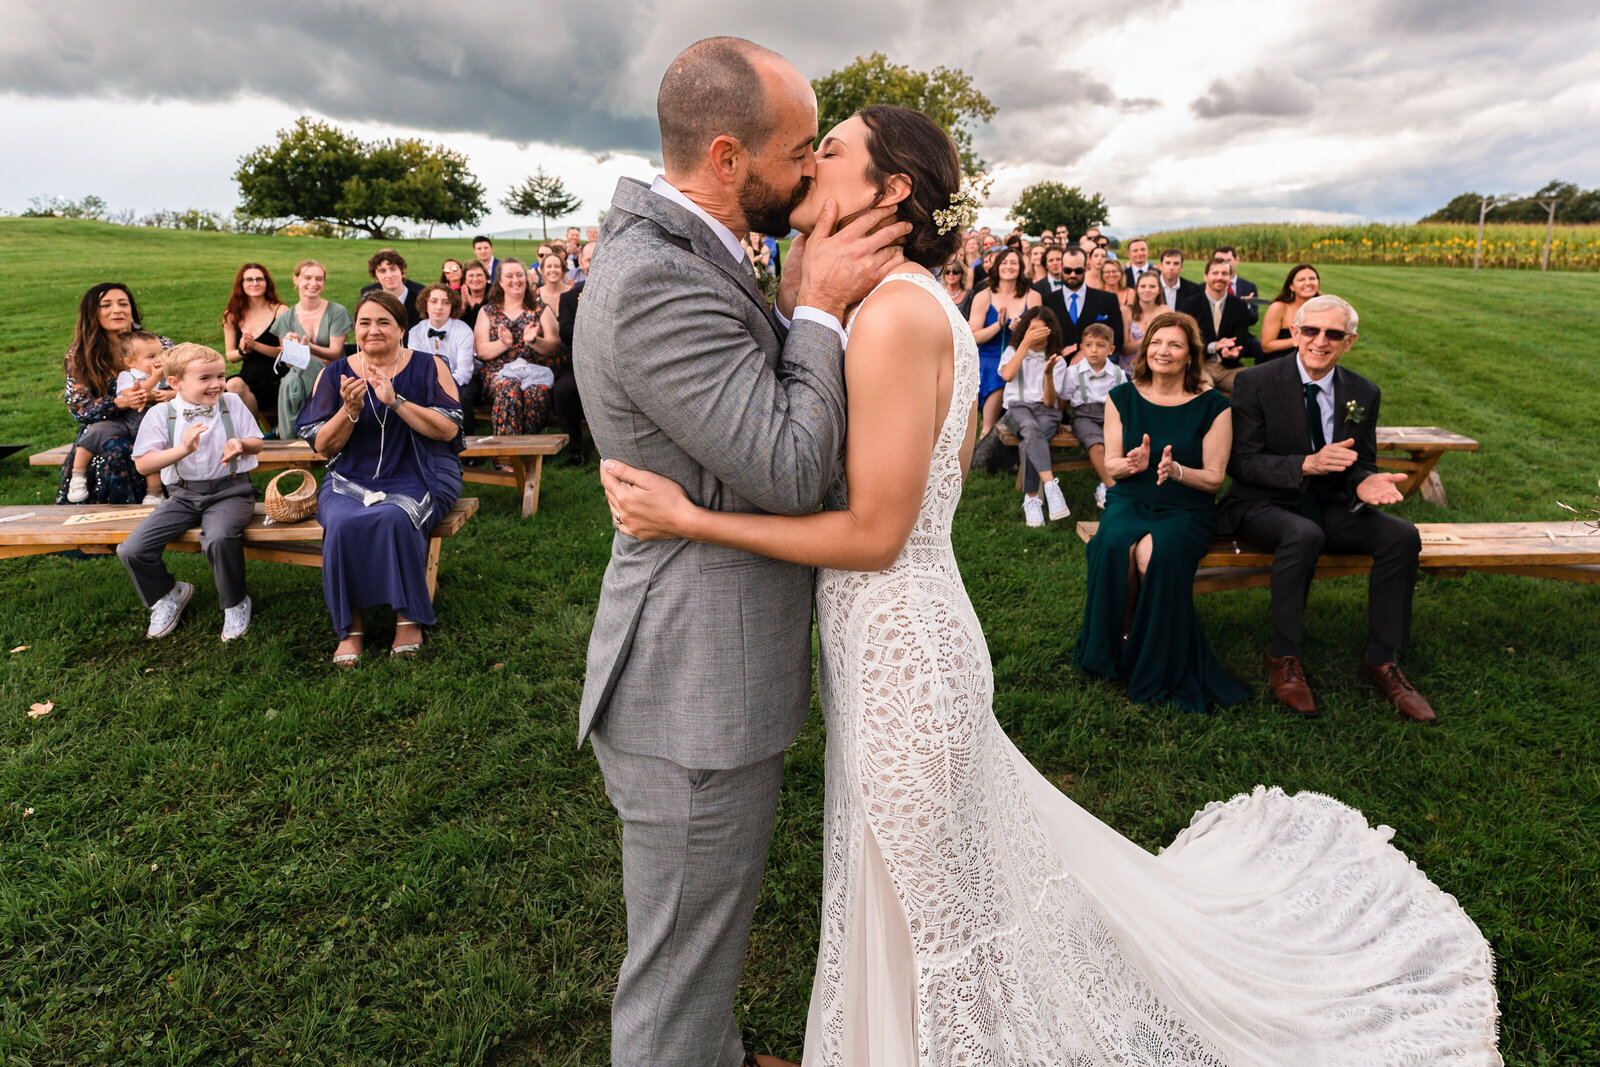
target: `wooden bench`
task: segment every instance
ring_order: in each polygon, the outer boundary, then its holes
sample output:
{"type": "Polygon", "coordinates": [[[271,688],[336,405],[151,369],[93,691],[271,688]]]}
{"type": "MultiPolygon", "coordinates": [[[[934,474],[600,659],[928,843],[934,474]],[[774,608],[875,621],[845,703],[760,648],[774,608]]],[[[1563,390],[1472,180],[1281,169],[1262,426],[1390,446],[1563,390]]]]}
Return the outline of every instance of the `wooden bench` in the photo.
{"type": "MultiPolygon", "coordinates": [[[[75,548],[89,554],[112,553],[154,508],[146,505],[34,505],[0,507],[0,558],[49,554],[75,548]],[[81,522],[82,517],[109,516],[103,521],[81,522]]],[[[245,558],[317,567],[322,567],[322,528],[314,519],[298,523],[264,525],[264,505],[257,503],[254,517],[243,533],[245,558]]],[[[460,498],[430,533],[426,569],[427,586],[431,595],[437,588],[437,569],[442,539],[457,534],[478,508],[478,498],[460,498]]],[[[199,528],[192,528],[167,546],[169,550],[199,552],[199,528]]]]}
{"type": "MultiPolygon", "coordinates": [[[[462,459],[485,459],[510,466],[509,471],[492,468],[463,467],[463,479],[467,482],[515,487],[521,497],[521,514],[526,519],[537,512],[543,459],[558,453],[566,447],[569,438],[563,434],[504,436],[473,436],[465,438],[466,447],[460,455],[462,459]]],[[[258,458],[260,469],[269,470],[292,468],[308,469],[326,463],[326,457],[314,451],[304,440],[267,440],[258,458]]],[[[30,456],[30,465],[59,467],[65,462],[72,445],[66,445],[30,456]]]]}
{"type": "MultiPolygon", "coordinates": [[[[1537,523],[1433,523],[1416,525],[1421,538],[1420,570],[1437,577],[1458,577],[1470,571],[1548,578],[1590,584],[1600,584],[1600,533],[1573,522],[1537,523]]],[[[1269,586],[1272,554],[1239,541],[1218,537],[1200,562],[1193,587],[1196,593],[1269,586]]],[[[1313,577],[1320,579],[1370,573],[1371,556],[1322,555],[1313,577]]],[[[1079,522],[1076,529],[1083,542],[1088,542],[1099,528],[1097,522],[1079,522]]]]}
{"type": "MultiPolygon", "coordinates": [[[[1398,486],[1404,496],[1421,488],[1424,499],[1441,507],[1448,506],[1443,486],[1435,467],[1444,453],[1458,451],[1477,451],[1480,446],[1476,440],[1436,427],[1381,427],[1377,429],[1377,465],[1382,469],[1406,472],[1408,478],[1398,486]],[[1389,454],[1404,452],[1406,456],[1389,454]]],[[[1080,454],[1052,462],[1052,469],[1057,472],[1090,468],[1087,455],[1080,454]]],[[[1051,451],[1079,448],[1079,442],[1069,429],[1063,428],[1051,441],[1051,451]]],[[[1021,440],[1002,424],[997,427],[1000,442],[1015,447],[1021,440]]],[[[1022,489],[1022,473],[1019,467],[1017,489],[1022,489]]]]}

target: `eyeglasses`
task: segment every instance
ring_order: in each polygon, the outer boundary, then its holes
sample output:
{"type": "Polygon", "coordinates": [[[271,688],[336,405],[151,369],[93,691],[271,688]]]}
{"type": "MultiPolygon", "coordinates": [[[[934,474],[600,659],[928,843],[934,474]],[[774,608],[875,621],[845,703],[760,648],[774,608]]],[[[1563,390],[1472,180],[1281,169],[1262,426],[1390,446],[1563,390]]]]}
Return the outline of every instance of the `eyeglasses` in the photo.
{"type": "Polygon", "coordinates": [[[1312,326],[1297,326],[1296,328],[1302,336],[1309,340],[1314,340],[1321,336],[1325,336],[1331,342],[1338,343],[1351,336],[1348,331],[1340,329],[1328,329],[1312,326]]]}
{"type": "Polygon", "coordinates": [[[1079,267],[1081,268],[1064,268],[1061,272],[1065,275],[1084,275],[1086,272],[1085,268],[1079,267]]]}

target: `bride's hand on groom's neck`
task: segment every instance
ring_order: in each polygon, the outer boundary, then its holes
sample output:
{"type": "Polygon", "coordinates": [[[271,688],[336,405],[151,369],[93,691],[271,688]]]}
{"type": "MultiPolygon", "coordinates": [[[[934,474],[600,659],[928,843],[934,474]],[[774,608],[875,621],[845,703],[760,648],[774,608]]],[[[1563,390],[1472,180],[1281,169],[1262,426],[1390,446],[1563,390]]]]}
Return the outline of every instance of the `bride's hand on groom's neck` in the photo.
{"type": "MultiPolygon", "coordinates": [[[[905,261],[899,244],[913,229],[909,223],[891,221],[897,210],[892,206],[870,209],[834,231],[838,221],[838,205],[830,199],[824,203],[811,236],[802,243],[795,304],[813,307],[842,319],[846,309],[863,298],[888,273],[905,261]]],[[[790,276],[790,264],[786,262],[785,277],[790,276]]]]}

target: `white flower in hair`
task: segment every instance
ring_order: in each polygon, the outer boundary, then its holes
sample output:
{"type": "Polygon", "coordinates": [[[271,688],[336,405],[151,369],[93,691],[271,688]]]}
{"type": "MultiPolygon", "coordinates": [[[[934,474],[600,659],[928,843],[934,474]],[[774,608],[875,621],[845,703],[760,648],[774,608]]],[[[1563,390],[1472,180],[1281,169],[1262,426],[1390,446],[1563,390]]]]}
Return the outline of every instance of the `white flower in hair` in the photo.
{"type": "Polygon", "coordinates": [[[959,189],[951,195],[949,208],[933,211],[933,217],[938,226],[938,234],[942,235],[952,230],[964,230],[976,221],[978,204],[973,194],[968,189],[959,189]]]}

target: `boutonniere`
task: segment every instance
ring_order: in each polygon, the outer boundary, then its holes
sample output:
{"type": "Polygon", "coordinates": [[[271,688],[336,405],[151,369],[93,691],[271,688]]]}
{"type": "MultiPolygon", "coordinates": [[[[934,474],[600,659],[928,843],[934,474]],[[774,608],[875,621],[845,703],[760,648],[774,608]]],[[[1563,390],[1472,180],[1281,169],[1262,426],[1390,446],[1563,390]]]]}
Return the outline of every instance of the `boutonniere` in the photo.
{"type": "Polygon", "coordinates": [[[1363,422],[1367,414],[1366,409],[1355,400],[1351,400],[1346,404],[1345,419],[1346,422],[1356,424],[1363,422]]]}
{"type": "Polygon", "coordinates": [[[757,283],[759,288],[769,305],[776,306],[779,286],[779,279],[774,271],[758,271],[757,283]]]}

